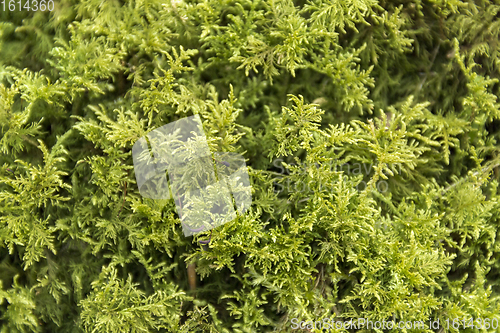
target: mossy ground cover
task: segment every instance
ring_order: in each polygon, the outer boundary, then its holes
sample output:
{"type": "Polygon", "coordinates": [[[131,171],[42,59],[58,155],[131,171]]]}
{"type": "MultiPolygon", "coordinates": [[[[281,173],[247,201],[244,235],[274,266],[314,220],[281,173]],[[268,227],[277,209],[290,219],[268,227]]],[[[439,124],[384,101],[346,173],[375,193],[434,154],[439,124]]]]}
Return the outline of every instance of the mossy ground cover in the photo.
{"type": "MultiPolygon", "coordinates": [[[[499,149],[500,3],[496,1],[412,0],[408,1],[264,0],[43,1],[28,4],[6,0],[0,7],[0,332],[261,332],[320,331],[305,324],[295,330],[293,323],[362,318],[373,321],[424,322],[425,327],[397,329],[403,332],[498,332],[494,325],[500,320],[500,254],[499,149]],[[191,115],[200,115],[211,152],[233,152],[245,157],[252,187],[252,207],[229,223],[191,237],[184,236],[174,201],[145,199],[137,187],[132,154],[133,144],[156,128],[191,115]],[[428,325],[439,320],[440,328],[428,325]]],[[[340,328],[332,331],[376,332],[377,328],[340,328]]]]}

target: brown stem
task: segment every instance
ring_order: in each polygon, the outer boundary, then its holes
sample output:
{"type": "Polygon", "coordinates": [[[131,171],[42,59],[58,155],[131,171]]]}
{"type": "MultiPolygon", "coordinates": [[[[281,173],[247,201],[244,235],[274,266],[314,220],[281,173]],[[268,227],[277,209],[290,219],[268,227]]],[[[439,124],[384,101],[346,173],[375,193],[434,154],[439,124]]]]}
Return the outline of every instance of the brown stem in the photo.
{"type": "Polygon", "coordinates": [[[33,146],[38,147],[38,144],[34,141],[30,139],[30,138],[25,135],[21,135],[21,139],[22,138],[26,141],[33,145],[33,146]]]}
{"type": "Polygon", "coordinates": [[[187,267],[188,279],[190,290],[194,291],[196,288],[196,279],[197,281],[196,274],[196,264],[194,263],[190,263],[187,267]]]}
{"type": "Polygon", "coordinates": [[[123,208],[125,203],[125,199],[127,192],[127,184],[129,183],[125,182],[124,186],[124,190],[123,199],[122,205],[117,215],[117,219],[119,217],[121,212],[123,208]]]}

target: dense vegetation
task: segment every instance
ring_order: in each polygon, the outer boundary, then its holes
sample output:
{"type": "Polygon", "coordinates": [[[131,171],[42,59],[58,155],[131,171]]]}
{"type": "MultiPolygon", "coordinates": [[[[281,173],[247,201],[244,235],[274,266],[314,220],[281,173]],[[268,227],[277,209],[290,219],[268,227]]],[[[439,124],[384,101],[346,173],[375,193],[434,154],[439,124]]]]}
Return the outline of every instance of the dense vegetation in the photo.
{"type": "MultiPolygon", "coordinates": [[[[500,321],[500,236],[499,151],[500,1],[410,0],[406,1],[339,0],[188,0],[86,1],[57,0],[52,11],[11,10],[0,8],[0,332],[293,332],[292,319],[305,321],[364,319],[424,322],[427,327],[400,332],[478,332],[498,329],[463,328],[472,319],[500,321]],[[192,237],[184,237],[173,200],[152,200],[141,197],[135,179],[131,149],[136,141],[157,127],[199,113],[212,151],[235,152],[245,156],[253,191],[252,209],[231,222],[192,237]],[[460,329],[444,327],[446,320],[460,319],[460,329]],[[440,319],[440,329],[429,328],[428,322],[440,319]]],[[[377,331],[366,327],[358,332],[377,331]]]]}

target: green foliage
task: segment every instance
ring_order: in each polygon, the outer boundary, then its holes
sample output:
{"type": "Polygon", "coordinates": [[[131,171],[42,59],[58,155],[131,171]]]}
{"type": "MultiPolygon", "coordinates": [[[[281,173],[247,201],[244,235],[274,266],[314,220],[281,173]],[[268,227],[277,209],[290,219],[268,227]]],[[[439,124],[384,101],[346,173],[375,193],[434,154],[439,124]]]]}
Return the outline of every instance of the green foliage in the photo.
{"type": "MultiPolygon", "coordinates": [[[[303,321],[365,319],[425,322],[426,328],[402,331],[434,332],[428,321],[440,319],[442,333],[460,331],[442,327],[447,320],[500,319],[500,185],[499,20],[500,5],[495,1],[416,0],[401,2],[310,0],[256,0],[86,1],[60,0],[51,12],[1,11],[0,18],[0,332],[291,332],[293,318],[303,321]],[[200,115],[211,151],[235,152],[245,156],[252,185],[252,209],[210,232],[184,237],[174,201],[142,198],[136,184],[131,150],[135,142],[153,129],[194,114],[200,115]],[[208,246],[198,243],[210,239],[208,246]]],[[[467,332],[485,331],[468,327],[467,332]]]]}
{"type": "Polygon", "coordinates": [[[105,267],[97,280],[92,283],[92,291],[87,298],[80,303],[82,308],[81,317],[85,329],[91,331],[101,331],[110,332],[117,331],[146,332],[152,330],[158,331],[163,328],[174,330],[178,330],[178,322],[181,314],[180,301],[185,299],[184,293],[176,291],[175,286],[171,284],[163,286],[152,295],[146,296],[144,292],[136,288],[138,284],[132,282],[131,275],[126,281],[117,278],[117,271],[112,267],[105,267]]]}

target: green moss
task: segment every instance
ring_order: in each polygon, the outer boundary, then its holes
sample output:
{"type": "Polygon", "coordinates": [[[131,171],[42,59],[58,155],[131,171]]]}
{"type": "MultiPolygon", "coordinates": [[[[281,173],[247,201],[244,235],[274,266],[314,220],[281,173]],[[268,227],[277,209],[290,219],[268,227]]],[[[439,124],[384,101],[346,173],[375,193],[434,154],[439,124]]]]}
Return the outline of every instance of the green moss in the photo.
{"type": "Polygon", "coordinates": [[[500,6],[497,2],[419,1],[401,2],[312,0],[308,1],[215,0],[197,1],[56,1],[52,12],[0,11],[0,332],[292,332],[292,318],[305,321],[365,319],[425,322],[425,328],[406,330],[417,332],[458,332],[444,323],[474,319],[500,320],[500,272],[499,133],[500,6]],[[185,238],[173,201],[143,199],[136,185],[131,151],[134,143],[154,128],[199,113],[211,150],[237,152],[246,158],[253,190],[253,203],[249,212],[209,232],[185,238]],[[196,266],[196,288],[187,271],[196,266]],[[429,321],[439,320],[442,330],[429,327],[429,321]],[[207,247],[197,242],[211,237],[207,247]]]}

